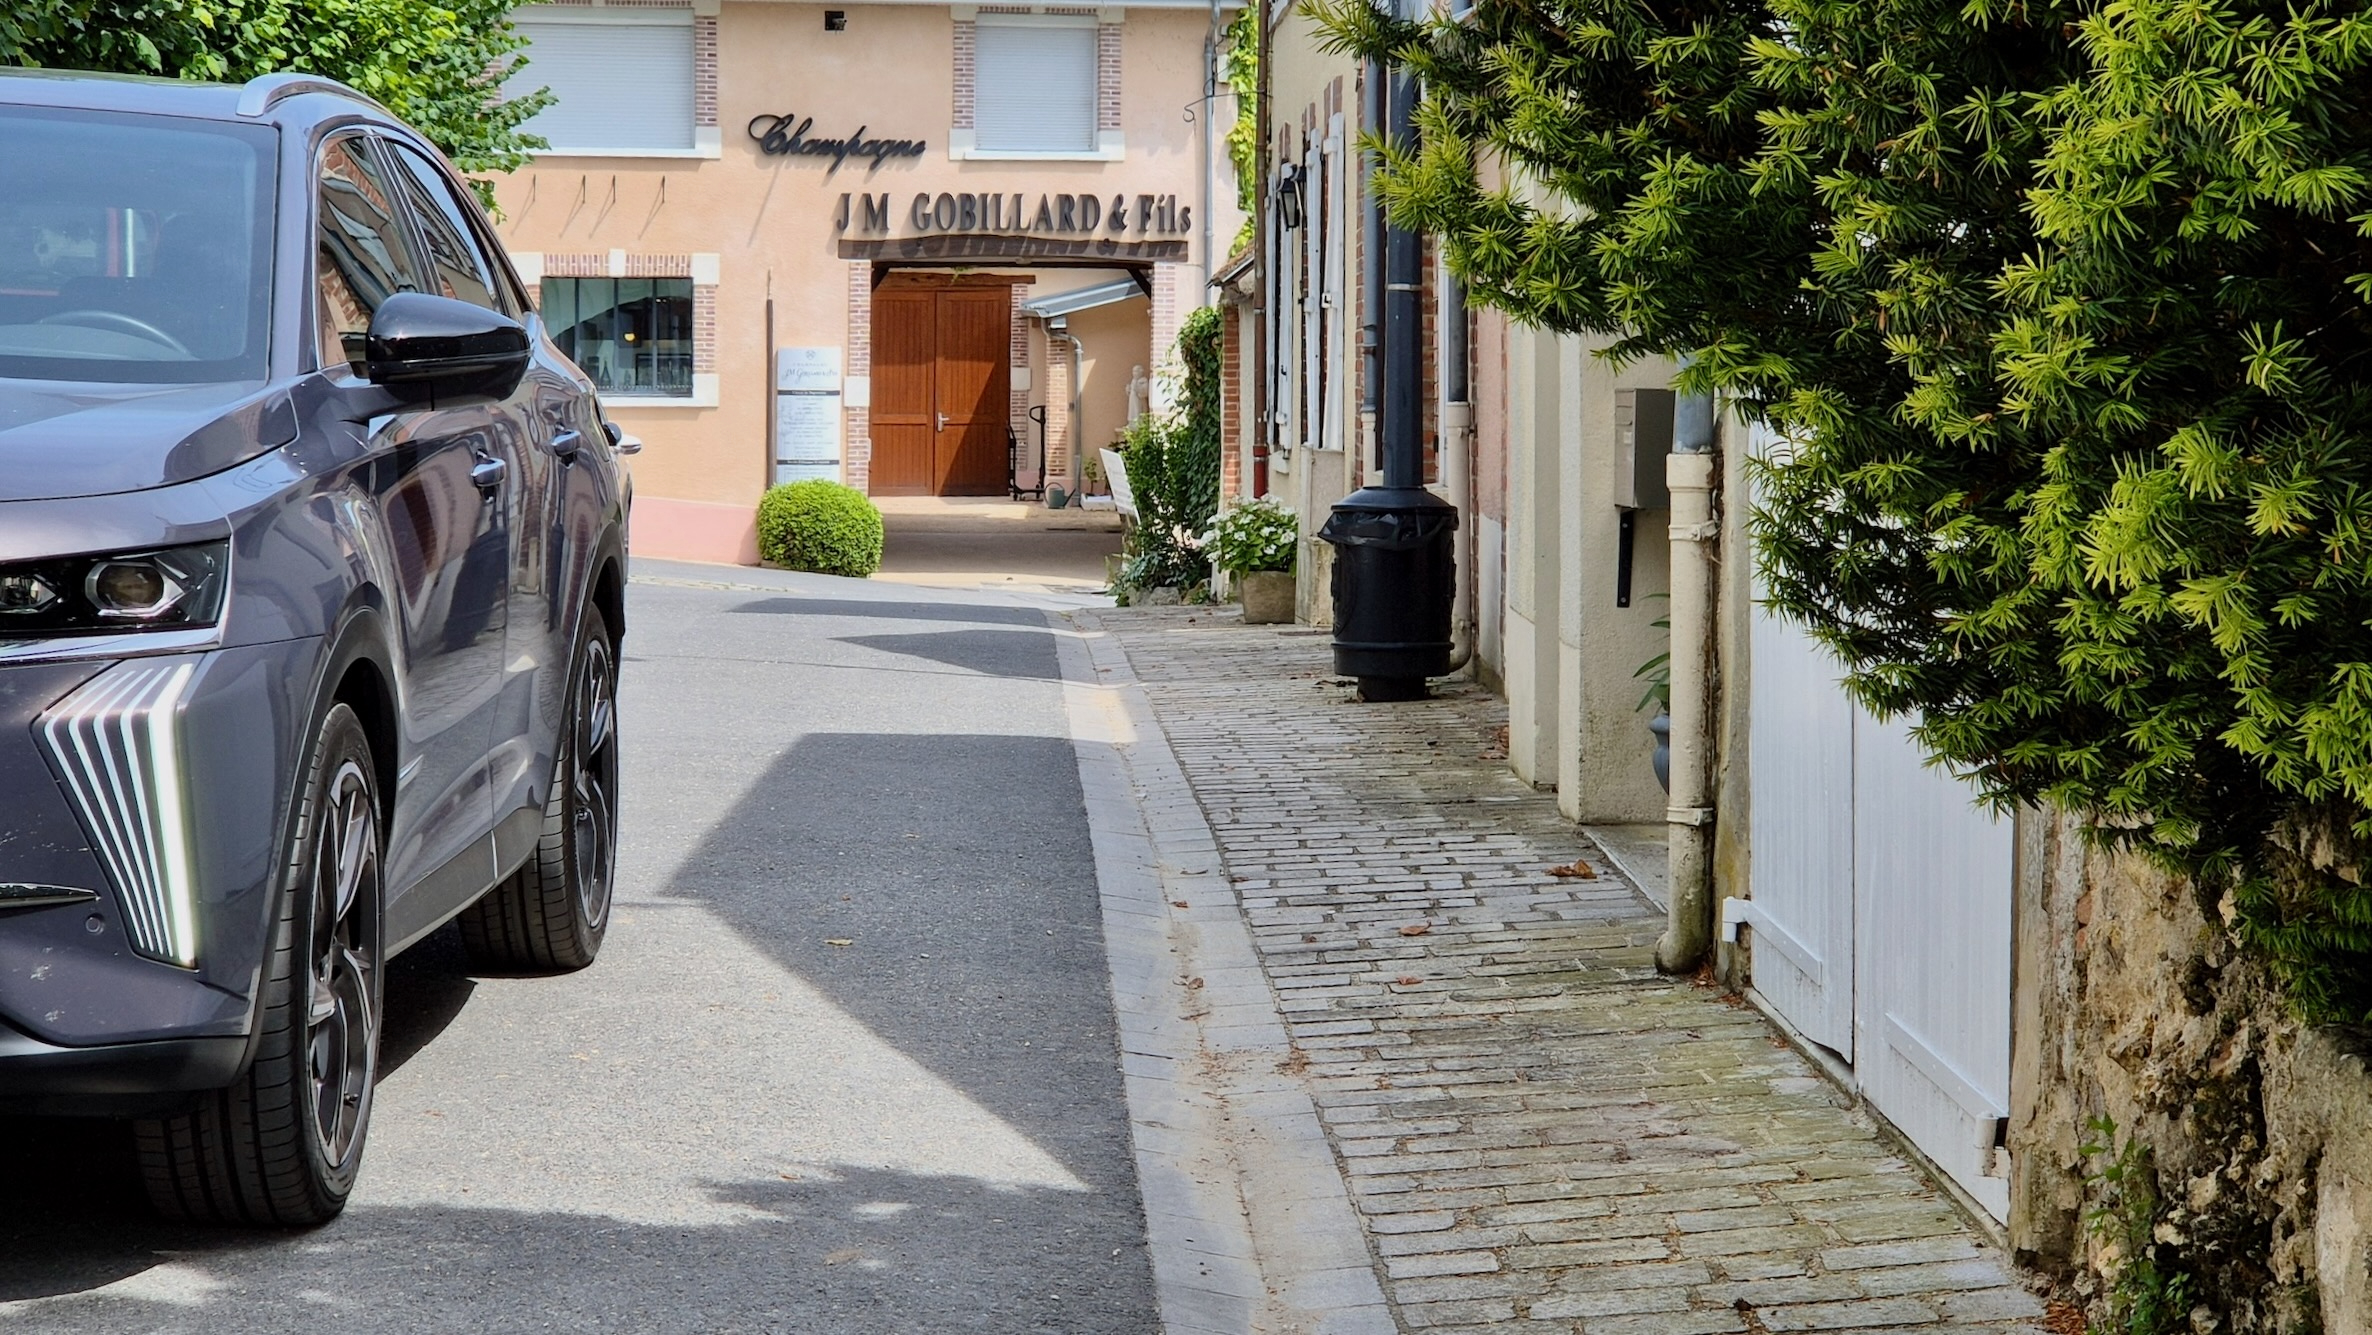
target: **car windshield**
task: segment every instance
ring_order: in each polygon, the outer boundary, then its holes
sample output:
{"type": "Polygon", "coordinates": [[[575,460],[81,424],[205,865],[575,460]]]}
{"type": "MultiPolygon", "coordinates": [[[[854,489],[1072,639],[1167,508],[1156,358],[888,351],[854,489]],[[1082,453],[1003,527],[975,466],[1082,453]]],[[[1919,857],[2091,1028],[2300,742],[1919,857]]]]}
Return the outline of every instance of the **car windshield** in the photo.
{"type": "Polygon", "coordinates": [[[162,117],[0,106],[0,377],[99,382],[176,383],[258,379],[266,375],[275,134],[264,127],[162,117]]]}

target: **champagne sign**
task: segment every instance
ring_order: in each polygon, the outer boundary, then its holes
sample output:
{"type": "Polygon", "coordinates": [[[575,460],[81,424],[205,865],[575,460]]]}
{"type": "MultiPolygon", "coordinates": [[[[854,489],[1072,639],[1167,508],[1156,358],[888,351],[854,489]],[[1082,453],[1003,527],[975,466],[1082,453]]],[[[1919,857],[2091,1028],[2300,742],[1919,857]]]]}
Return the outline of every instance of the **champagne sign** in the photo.
{"type": "Polygon", "coordinates": [[[1186,235],[1193,229],[1192,205],[1182,204],[1176,194],[1112,194],[1036,192],[924,192],[917,192],[900,207],[889,193],[842,193],[834,219],[836,232],[886,236],[901,222],[909,235],[984,233],[1001,235],[1116,236],[1186,235]]]}

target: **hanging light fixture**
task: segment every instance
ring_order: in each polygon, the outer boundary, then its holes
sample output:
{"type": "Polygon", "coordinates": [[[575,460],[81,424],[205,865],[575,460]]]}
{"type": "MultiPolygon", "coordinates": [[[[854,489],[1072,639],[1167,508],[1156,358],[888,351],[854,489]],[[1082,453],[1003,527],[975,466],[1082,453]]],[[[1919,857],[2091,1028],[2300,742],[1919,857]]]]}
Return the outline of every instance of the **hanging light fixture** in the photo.
{"type": "Polygon", "coordinates": [[[1281,170],[1276,191],[1276,207],[1280,225],[1287,230],[1297,230],[1303,225],[1304,215],[1302,194],[1304,173],[1296,166],[1286,165],[1281,170]]]}

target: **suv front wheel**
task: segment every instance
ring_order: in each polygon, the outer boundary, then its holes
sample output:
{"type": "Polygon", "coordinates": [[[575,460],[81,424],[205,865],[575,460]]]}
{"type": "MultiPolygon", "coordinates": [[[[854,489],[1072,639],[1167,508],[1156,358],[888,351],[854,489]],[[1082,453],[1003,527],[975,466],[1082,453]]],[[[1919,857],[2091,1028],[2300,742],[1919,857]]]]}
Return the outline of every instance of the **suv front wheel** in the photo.
{"type": "Polygon", "coordinates": [[[257,1052],[247,1073],[229,1088],[208,1093],[189,1112],[135,1124],[139,1162],[152,1202],[167,1217],[203,1223],[298,1226],[324,1223],[343,1210],[362,1158],[377,1070],[382,1002],[381,806],[368,738],[353,710],[342,702],[331,707],[315,739],[300,800],[296,841],[264,981],[257,1052]]]}

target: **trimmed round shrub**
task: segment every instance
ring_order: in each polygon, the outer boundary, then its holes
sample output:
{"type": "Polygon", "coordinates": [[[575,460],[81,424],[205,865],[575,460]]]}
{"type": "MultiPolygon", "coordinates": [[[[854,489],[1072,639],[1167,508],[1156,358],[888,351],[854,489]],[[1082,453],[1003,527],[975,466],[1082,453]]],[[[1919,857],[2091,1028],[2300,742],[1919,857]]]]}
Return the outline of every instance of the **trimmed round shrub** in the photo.
{"type": "Polygon", "coordinates": [[[756,514],[760,555],[768,562],[793,569],[856,578],[868,577],[880,567],[884,545],[884,525],[880,511],[858,490],[831,481],[811,480],[775,486],[763,494],[756,514]]]}

